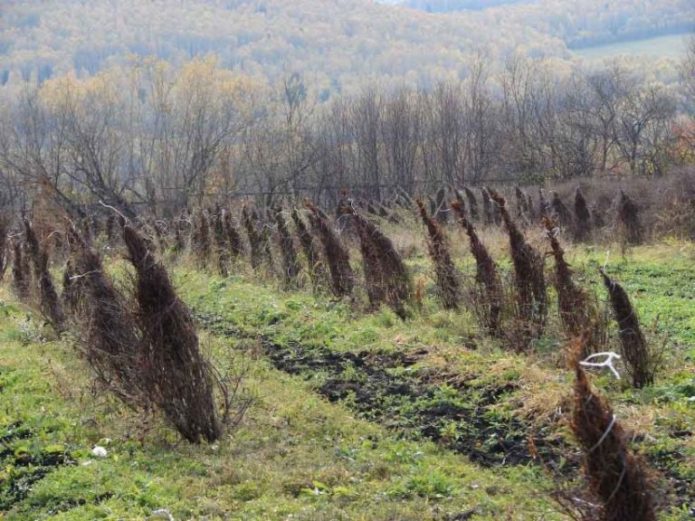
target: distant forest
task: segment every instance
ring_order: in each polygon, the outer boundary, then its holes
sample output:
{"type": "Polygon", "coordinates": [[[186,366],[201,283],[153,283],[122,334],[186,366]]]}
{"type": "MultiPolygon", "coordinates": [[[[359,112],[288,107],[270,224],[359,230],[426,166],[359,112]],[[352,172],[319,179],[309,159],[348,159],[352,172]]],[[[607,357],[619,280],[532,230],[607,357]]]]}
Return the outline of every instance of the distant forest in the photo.
{"type": "MultiPolygon", "coordinates": [[[[661,0],[655,3],[636,0],[598,0],[515,2],[460,0],[410,0],[403,6],[386,5],[366,0],[203,0],[182,2],[170,0],[147,2],[139,0],[37,0],[4,2],[0,15],[0,84],[5,86],[30,81],[40,82],[69,72],[83,78],[111,65],[128,63],[133,58],[154,56],[177,66],[202,55],[216,54],[221,66],[272,82],[280,81],[294,73],[300,73],[324,101],[337,93],[356,93],[368,82],[387,87],[408,86],[430,88],[440,81],[459,81],[469,76],[471,60],[482,51],[496,70],[501,70],[510,55],[517,54],[532,58],[554,59],[566,65],[572,63],[570,48],[635,37],[695,29],[695,5],[689,0],[661,0]]],[[[674,81],[675,75],[670,63],[656,63],[651,66],[660,81],[674,81]]]]}

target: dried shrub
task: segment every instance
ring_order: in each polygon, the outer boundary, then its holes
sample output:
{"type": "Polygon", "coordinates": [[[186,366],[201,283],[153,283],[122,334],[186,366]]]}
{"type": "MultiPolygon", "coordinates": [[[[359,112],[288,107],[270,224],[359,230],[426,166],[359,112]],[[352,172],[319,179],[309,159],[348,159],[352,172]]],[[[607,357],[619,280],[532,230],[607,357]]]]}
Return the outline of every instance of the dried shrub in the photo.
{"type": "Polygon", "coordinates": [[[199,267],[206,267],[210,258],[211,245],[210,236],[210,226],[206,210],[202,210],[197,214],[197,218],[193,222],[193,227],[191,239],[191,246],[199,267]]]}
{"type": "Polygon", "coordinates": [[[554,283],[558,298],[558,308],[561,322],[566,333],[571,337],[576,337],[591,327],[592,317],[596,317],[595,309],[590,309],[588,295],[584,290],[575,284],[571,267],[564,258],[564,251],[557,238],[560,231],[555,222],[546,217],[544,223],[547,233],[547,237],[550,243],[555,263],[555,272],[554,283]]]}
{"type": "Polygon", "coordinates": [[[571,228],[573,224],[572,214],[563,202],[557,192],[553,192],[553,197],[551,203],[551,208],[554,221],[564,228],[571,228]]]}
{"type": "Polygon", "coordinates": [[[313,289],[317,291],[327,283],[327,275],[321,255],[316,243],[300,215],[298,210],[295,207],[292,212],[292,218],[296,229],[296,233],[309,269],[309,275],[311,279],[313,289]]]}
{"type": "Polygon", "coordinates": [[[224,226],[232,259],[237,259],[245,254],[245,250],[242,238],[235,224],[234,223],[230,212],[226,211],[224,213],[224,226]]]}
{"type": "Polygon", "coordinates": [[[591,214],[585,199],[580,188],[578,186],[575,191],[574,210],[574,240],[577,242],[585,242],[589,240],[591,236],[591,214]]]}
{"type": "Polygon", "coordinates": [[[515,186],[516,210],[516,214],[518,219],[522,220],[528,219],[529,215],[528,208],[528,201],[526,195],[523,191],[519,186],[515,186]]]}
{"type": "Polygon", "coordinates": [[[149,408],[148,375],[144,370],[148,367],[142,361],[142,344],[136,319],[129,309],[127,300],[114,286],[104,271],[100,255],[85,243],[75,230],[71,229],[68,234],[71,250],[71,258],[65,272],[63,300],[68,303],[74,314],[73,324],[80,332],[80,346],[85,358],[92,368],[99,383],[131,406],[138,408],[149,408]]]}
{"type": "Polygon", "coordinates": [[[297,278],[300,271],[300,265],[298,260],[293,238],[289,230],[281,208],[276,208],[274,213],[275,221],[277,225],[279,238],[279,245],[282,257],[283,277],[285,286],[288,288],[295,287],[297,283],[297,278]]]}
{"type": "Polygon", "coordinates": [[[448,222],[449,211],[447,203],[446,194],[446,188],[442,186],[438,191],[436,195],[435,203],[436,207],[436,213],[433,213],[434,218],[441,224],[444,225],[448,222]]]}
{"type": "Polygon", "coordinates": [[[8,260],[9,256],[8,251],[8,237],[10,226],[10,218],[3,214],[0,214],[0,281],[2,281],[7,268],[8,260]]]}
{"type": "Polygon", "coordinates": [[[464,191],[468,201],[469,213],[471,221],[477,221],[480,219],[478,207],[478,203],[476,199],[475,194],[468,187],[464,187],[464,191]]]}
{"type": "Polygon", "coordinates": [[[618,205],[618,220],[619,226],[622,232],[623,238],[628,245],[640,245],[643,241],[644,235],[639,216],[639,210],[637,206],[628,195],[621,190],[618,205]]]}
{"type": "Polygon", "coordinates": [[[443,306],[448,309],[457,309],[460,304],[462,296],[461,277],[452,260],[449,246],[447,238],[443,229],[435,220],[428,216],[426,208],[421,200],[416,200],[421,218],[428,231],[428,248],[435,270],[437,287],[443,306]]]}
{"type": "Polygon", "coordinates": [[[112,244],[114,240],[115,236],[115,229],[116,219],[113,214],[109,214],[106,219],[105,224],[105,233],[106,239],[108,244],[112,244]]]}
{"type": "Polygon", "coordinates": [[[250,249],[250,259],[252,268],[256,270],[260,267],[263,259],[264,252],[263,239],[257,230],[254,222],[252,218],[251,213],[245,205],[242,208],[242,220],[246,231],[250,249]]]}
{"type": "Polygon", "coordinates": [[[392,241],[381,232],[376,226],[350,207],[347,211],[353,217],[360,240],[360,246],[363,259],[363,266],[369,299],[372,306],[379,306],[382,302],[386,302],[400,318],[405,319],[407,315],[406,306],[411,296],[411,282],[409,274],[402,259],[393,245],[392,241]]]}
{"type": "Polygon", "coordinates": [[[123,228],[123,237],[129,253],[129,259],[136,271],[135,296],[138,306],[138,317],[144,341],[143,355],[149,391],[152,399],[163,410],[166,417],[187,441],[197,443],[204,439],[212,442],[220,437],[223,426],[218,418],[213,392],[213,375],[210,366],[200,353],[193,317],[184,303],[178,298],[165,268],[157,262],[139,232],[129,224],[123,228]]]}
{"type": "Polygon", "coordinates": [[[43,315],[52,326],[59,333],[65,330],[65,315],[50,273],[48,263],[49,259],[46,250],[42,248],[34,231],[29,220],[25,219],[24,224],[26,242],[29,254],[31,258],[34,270],[34,278],[38,286],[39,307],[43,315]]]}
{"type": "Polygon", "coordinates": [[[484,221],[485,225],[489,226],[493,224],[494,220],[493,210],[489,192],[484,187],[481,191],[482,193],[483,205],[484,221]]]}
{"type": "Polygon", "coordinates": [[[541,188],[539,188],[539,212],[541,218],[546,217],[550,217],[552,209],[546,199],[544,190],[541,188]]]}
{"type": "Polygon", "coordinates": [[[329,270],[331,278],[331,288],[334,294],[339,297],[351,294],[354,286],[354,273],[349,262],[349,253],[329,224],[325,215],[315,206],[307,201],[305,204],[309,211],[309,219],[314,235],[318,237],[323,246],[324,254],[329,270]]]}
{"type": "Polygon", "coordinates": [[[541,334],[547,313],[547,297],[543,257],[526,241],[524,236],[518,228],[507,211],[505,199],[494,190],[489,189],[492,200],[498,205],[508,233],[512,258],[514,266],[519,312],[522,319],[529,322],[533,326],[533,330],[528,330],[531,335],[541,334]]]}
{"type": "Polygon", "coordinates": [[[228,276],[229,272],[229,265],[230,261],[229,252],[227,241],[227,236],[225,232],[224,219],[224,212],[221,208],[217,207],[215,213],[213,231],[215,249],[214,249],[216,262],[218,273],[224,277],[228,276]]]}
{"type": "Polygon", "coordinates": [[[469,238],[470,249],[476,261],[476,283],[483,288],[479,298],[475,300],[482,302],[482,315],[483,321],[489,333],[496,337],[500,332],[501,313],[503,306],[503,289],[496,265],[485,246],[480,240],[474,227],[466,218],[461,205],[459,201],[453,201],[452,207],[457,214],[460,223],[465,230],[469,238]]]}
{"type": "Polygon", "coordinates": [[[607,276],[604,271],[600,270],[605,286],[608,291],[614,316],[618,326],[621,345],[621,354],[624,360],[628,372],[632,380],[633,387],[640,388],[653,383],[656,371],[660,362],[658,354],[650,349],[640,327],[638,315],[633,307],[627,294],[621,285],[607,276]]]}
{"type": "Polygon", "coordinates": [[[12,288],[15,295],[20,302],[28,303],[31,299],[31,273],[24,254],[24,249],[22,245],[22,241],[15,237],[11,242],[13,254],[12,259],[12,288]]]}
{"type": "Polygon", "coordinates": [[[584,371],[577,364],[574,391],[574,403],[571,427],[583,451],[584,457],[584,469],[590,491],[600,504],[596,519],[603,521],[656,521],[656,516],[653,499],[652,484],[646,467],[641,459],[631,451],[627,445],[626,434],[606,401],[592,391],[584,371]]]}

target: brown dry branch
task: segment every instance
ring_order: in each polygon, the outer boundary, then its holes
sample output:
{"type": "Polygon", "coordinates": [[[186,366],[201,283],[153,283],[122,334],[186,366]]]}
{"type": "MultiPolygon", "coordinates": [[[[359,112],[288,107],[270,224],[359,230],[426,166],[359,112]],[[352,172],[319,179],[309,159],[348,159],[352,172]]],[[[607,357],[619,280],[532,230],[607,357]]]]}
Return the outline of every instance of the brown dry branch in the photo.
{"type": "Polygon", "coordinates": [[[2,281],[7,268],[9,256],[8,240],[8,236],[10,228],[10,218],[4,214],[0,214],[0,281],[2,281]]]}
{"type": "Polygon", "coordinates": [[[507,210],[505,199],[493,189],[489,189],[492,200],[498,205],[508,233],[515,274],[515,281],[520,315],[522,319],[534,327],[527,332],[532,336],[539,335],[542,331],[547,313],[547,297],[543,258],[527,241],[512,219],[507,210]]]}
{"type": "Polygon", "coordinates": [[[283,276],[284,283],[286,288],[296,287],[297,283],[297,279],[300,271],[300,267],[293,238],[289,230],[281,208],[276,208],[274,212],[275,221],[277,225],[279,238],[279,245],[282,258],[283,276]]]}
{"type": "Polygon", "coordinates": [[[494,221],[493,211],[492,204],[488,190],[482,187],[483,210],[484,216],[484,224],[488,226],[492,225],[494,221]]]}
{"type": "Polygon", "coordinates": [[[354,273],[349,262],[349,253],[329,224],[325,214],[310,202],[306,200],[305,205],[310,212],[309,217],[310,222],[314,235],[318,237],[323,246],[324,257],[328,265],[331,278],[331,288],[335,296],[340,297],[351,294],[354,286],[354,273]]]}
{"type": "Polygon", "coordinates": [[[186,440],[197,443],[204,439],[211,441],[218,439],[222,432],[222,426],[217,414],[213,390],[213,375],[209,365],[200,352],[194,320],[190,311],[176,294],[166,269],[156,260],[138,231],[129,224],[123,228],[124,240],[129,253],[129,259],[136,271],[135,296],[138,306],[138,317],[145,344],[143,355],[148,377],[148,390],[167,418],[186,440]]]}
{"type": "Polygon", "coordinates": [[[214,252],[218,273],[224,277],[228,276],[229,272],[229,264],[230,260],[226,234],[224,224],[224,211],[218,206],[215,211],[213,231],[214,231],[214,252]]]}
{"type": "Polygon", "coordinates": [[[319,250],[314,239],[309,231],[300,215],[298,210],[295,207],[292,212],[292,219],[295,224],[296,232],[298,238],[306,261],[309,268],[309,273],[314,291],[317,291],[327,283],[327,275],[323,261],[319,250]]]}
{"type": "Polygon", "coordinates": [[[24,224],[26,243],[27,247],[34,269],[34,280],[37,282],[38,290],[39,309],[48,322],[52,325],[56,332],[61,333],[65,328],[65,315],[49,270],[48,261],[48,255],[44,248],[41,247],[35,232],[29,220],[25,219],[24,224]]]}
{"type": "Polygon", "coordinates": [[[469,213],[471,221],[478,221],[480,217],[479,216],[478,203],[476,199],[475,194],[468,187],[464,187],[464,191],[468,200],[469,213]]]}
{"type": "Polygon", "coordinates": [[[242,208],[242,221],[246,231],[250,249],[250,259],[252,268],[255,270],[259,269],[263,259],[263,239],[257,230],[249,210],[245,204],[242,208]]]}
{"type": "Polygon", "coordinates": [[[561,322],[566,333],[571,337],[576,337],[589,328],[592,318],[596,316],[589,308],[588,294],[574,282],[572,269],[565,259],[563,250],[558,239],[559,229],[554,221],[546,216],[543,220],[547,233],[547,237],[550,243],[555,263],[555,272],[554,283],[558,299],[558,308],[561,322]]]}
{"type": "Polygon", "coordinates": [[[571,427],[584,453],[584,468],[590,491],[600,505],[596,518],[600,521],[656,521],[651,479],[643,461],[628,448],[625,432],[607,402],[592,390],[585,373],[580,366],[576,365],[576,379],[574,387],[574,403],[571,427]]]}
{"type": "Polygon", "coordinates": [[[589,240],[591,236],[591,214],[585,199],[579,187],[578,186],[575,192],[574,213],[574,240],[577,242],[585,242],[589,240]]]}
{"type": "Polygon", "coordinates": [[[658,355],[650,349],[640,327],[638,315],[633,307],[627,294],[621,285],[607,276],[604,271],[600,269],[604,284],[608,291],[610,299],[614,317],[618,325],[621,344],[621,354],[624,360],[628,372],[632,380],[633,387],[641,388],[654,382],[655,374],[660,362],[658,355]]]}
{"type": "Polygon", "coordinates": [[[621,190],[618,205],[618,221],[625,242],[629,245],[640,245],[643,241],[643,231],[639,216],[639,210],[637,206],[628,195],[621,190]]]}
{"type": "Polygon", "coordinates": [[[551,203],[551,208],[553,216],[553,220],[563,228],[571,228],[573,224],[572,214],[563,202],[557,192],[553,192],[553,197],[551,203]]]}
{"type": "Polygon", "coordinates": [[[28,266],[25,261],[24,250],[22,242],[18,237],[14,237],[11,242],[13,254],[12,259],[12,288],[15,295],[21,302],[28,303],[31,299],[31,274],[28,266]]]}
{"type": "Polygon", "coordinates": [[[462,296],[461,277],[452,260],[448,241],[444,231],[440,225],[428,215],[422,200],[418,199],[417,202],[421,218],[428,231],[428,248],[435,270],[437,287],[443,306],[448,309],[457,309],[460,304],[462,296]]]}
{"type": "Polygon", "coordinates": [[[474,226],[466,218],[459,201],[454,201],[451,206],[457,214],[460,223],[465,230],[469,238],[470,249],[476,261],[476,283],[483,288],[481,301],[483,302],[483,321],[490,335],[496,336],[500,333],[501,315],[503,304],[503,289],[496,265],[485,246],[480,240],[474,226]]]}
{"type": "Polygon", "coordinates": [[[191,247],[198,264],[201,267],[207,267],[210,257],[211,244],[210,237],[210,226],[206,210],[201,210],[198,214],[196,219],[194,219],[191,240],[191,247]]]}
{"type": "Polygon", "coordinates": [[[244,255],[245,250],[242,238],[236,226],[233,221],[230,211],[224,211],[224,226],[229,246],[232,259],[236,259],[244,255]]]}
{"type": "Polygon", "coordinates": [[[359,236],[368,295],[371,303],[374,308],[385,301],[401,319],[405,319],[407,315],[406,306],[410,299],[412,286],[409,274],[403,261],[393,245],[392,241],[381,232],[378,227],[359,214],[354,208],[350,207],[346,212],[352,215],[359,236]]]}
{"type": "Polygon", "coordinates": [[[71,249],[71,257],[65,272],[63,297],[69,304],[74,313],[73,325],[80,332],[79,343],[81,350],[94,372],[97,382],[134,408],[148,409],[152,406],[149,401],[147,365],[143,361],[142,342],[135,316],[131,313],[126,299],[115,287],[104,271],[101,258],[97,251],[87,245],[73,227],[67,231],[71,249]]]}

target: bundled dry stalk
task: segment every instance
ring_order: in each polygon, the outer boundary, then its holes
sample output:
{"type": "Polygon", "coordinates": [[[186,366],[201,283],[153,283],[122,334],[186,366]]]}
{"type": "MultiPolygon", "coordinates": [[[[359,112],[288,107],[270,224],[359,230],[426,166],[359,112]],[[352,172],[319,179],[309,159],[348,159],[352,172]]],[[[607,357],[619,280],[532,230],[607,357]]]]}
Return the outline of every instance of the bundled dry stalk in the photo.
{"type": "Polygon", "coordinates": [[[2,281],[7,268],[7,261],[9,257],[8,252],[8,236],[10,225],[10,219],[3,214],[0,214],[0,281],[2,281]]]}
{"type": "Polygon", "coordinates": [[[633,387],[640,388],[653,383],[659,360],[650,350],[640,327],[638,315],[633,307],[627,294],[620,284],[609,278],[603,270],[599,270],[602,276],[604,284],[608,291],[614,316],[619,328],[619,335],[621,342],[621,352],[628,372],[631,377],[633,387]]]}
{"type": "Polygon", "coordinates": [[[591,214],[585,199],[579,187],[578,186],[575,192],[574,213],[574,220],[575,224],[574,229],[574,240],[577,242],[585,242],[589,240],[591,235],[591,214]]]}
{"type": "Polygon", "coordinates": [[[551,203],[551,208],[553,216],[553,220],[559,224],[562,228],[571,228],[573,223],[572,214],[560,198],[558,192],[553,192],[553,197],[551,203]]]}
{"type": "Polygon", "coordinates": [[[376,226],[350,207],[346,212],[352,215],[359,236],[368,295],[371,303],[374,308],[385,301],[401,319],[407,318],[406,305],[410,299],[411,291],[411,280],[404,263],[390,239],[383,234],[376,226]]]}
{"type": "Polygon", "coordinates": [[[572,269],[565,259],[563,250],[557,237],[559,230],[555,223],[546,216],[543,220],[547,233],[547,237],[550,243],[555,263],[555,274],[554,281],[558,299],[558,307],[561,322],[567,334],[572,337],[578,336],[589,328],[592,316],[596,314],[590,311],[588,305],[588,297],[585,291],[574,283],[572,269]]]}
{"type": "Polygon", "coordinates": [[[547,313],[547,297],[544,273],[544,266],[543,257],[525,240],[524,236],[514,223],[506,208],[506,200],[493,189],[489,189],[492,200],[498,205],[507,230],[510,241],[510,246],[515,273],[515,280],[520,314],[523,319],[533,324],[536,330],[530,333],[539,334],[542,330],[547,313]]]}
{"type": "Polygon", "coordinates": [[[576,379],[574,387],[574,403],[571,427],[584,453],[584,468],[590,491],[600,504],[596,519],[603,521],[656,521],[652,487],[646,466],[638,456],[632,453],[627,445],[626,434],[606,401],[592,391],[585,373],[580,366],[575,364],[576,379]]]}
{"type": "Polygon", "coordinates": [[[242,219],[248,238],[250,249],[250,259],[252,268],[256,270],[260,267],[264,255],[263,250],[263,239],[258,232],[254,223],[250,212],[245,204],[242,208],[242,219]]]}
{"type": "Polygon", "coordinates": [[[227,236],[225,232],[224,219],[224,211],[218,206],[215,212],[215,217],[213,229],[214,233],[215,256],[218,273],[224,277],[228,276],[229,272],[229,264],[230,260],[227,242],[227,236]]]}
{"type": "Polygon", "coordinates": [[[313,238],[300,215],[298,210],[295,207],[292,212],[292,218],[295,225],[297,235],[309,269],[309,274],[315,291],[319,290],[327,281],[327,276],[320,252],[313,238]]]}
{"type": "Polygon", "coordinates": [[[460,222],[469,237],[470,249],[476,261],[476,282],[483,287],[482,297],[484,313],[483,320],[490,334],[497,336],[500,331],[501,314],[503,303],[503,292],[501,282],[496,265],[484,245],[480,240],[473,225],[466,218],[459,201],[454,201],[451,206],[457,214],[460,222]]]}
{"type": "Polygon", "coordinates": [[[442,186],[438,191],[436,195],[435,203],[436,207],[436,213],[433,213],[434,218],[441,224],[443,225],[448,222],[449,210],[447,205],[446,192],[446,188],[442,186]]]}
{"type": "Polygon", "coordinates": [[[31,297],[31,274],[24,255],[24,249],[22,246],[22,241],[15,237],[11,242],[13,254],[12,259],[12,288],[19,301],[26,303],[30,301],[31,297]]]}
{"type": "Polygon", "coordinates": [[[196,219],[194,219],[191,241],[191,245],[196,259],[200,267],[207,267],[210,256],[211,245],[210,236],[210,227],[208,218],[205,210],[201,210],[198,214],[196,219]]]}
{"type": "Polygon", "coordinates": [[[49,271],[48,262],[48,254],[40,245],[35,232],[29,220],[25,219],[24,224],[27,248],[33,264],[34,272],[34,278],[38,285],[39,305],[41,312],[44,316],[58,333],[64,331],[65,327],[65,315],[51,276],[49,271]]]}
{"type": "Polygon", "coordinates": [[[135,317],[129,310],[127,300],[114,286],[104,271],[101,259],[97,251],[87,245],[73,227],[67,232],[71,250],[71,258],[65,271],[63,299],[74,313],[74,325],[81,333],[81,347],[87,361],[94,371],[99,383],[131,406],[138,408],[149,408],[147,365],[143,363],[141,350],[142,342],[135,317]]]}
{"type": "Polygon", "coordinates": [[[482,188],[481,192],[482,192],[484,218],[485,225],[489,226],[493,224],[494,220],[492,204],[490,197],[490,194],[486,188],[482,188]]]}
{"type": "Polygon", "coordinates": [[[224,227],[232,258],[236,259],[244,255],[245,251],[242,238],[232,219],[231,213],[228,211],[224,211],[224,227]]]}
{"type": "Polygon", "coordinates": [[[636,204],[621,190],[618,206],[618,218],[624,239],[628,245],[640,245],[643,241],[643,231],[639,216],[639,210],[636,204]]]}
{"type": "Polygon", "coordinates": [[[421,200],[417,200],[417,203],[421,218],[428,231],[428,248],[435,270],[437,287],[444,307],[448,309],[457,309],[461,301],[462,296],[461,277],[451,258],[450,250],[447,238],[441,226],[427,214],[426,208],[421,200]]]}
{"type": "Polygon", "coordinates": [[[221,436],[222,427],[217,415],[213,391],[213,379],[210,366],[200,353],[193,317],[184,303],[177,296],[165,268],[157,262],[138,231],[127,224],[122,232],[129,254],[129,259],[136,271],[135,295],[138,305],[138,317],[144,340],[143,359],[148,377],[148,390],[167,418],[188,441],[197,443],[204,439],[212,442],[221,436]]]}
{"type": "Polygon", "coordinates": [[[523,221],[529,217],[528,206],[528,201],[526,195],[523,191],[519,186],[515,186],[516,210],[517,218],[523,221]]]}
{"type": "Polygon", "coordinates": [[[347,249],[343,244],[330,226],[324,213],[308,201],[305,204],[309,211],[309,219],[314,233],[322,243],[324,251],[324,257],[327,262],[331,278],[331,288],[334,294],[339,297],[351,294],[354,286],[354,273],[349,263],[349,254],[347,249]]]}
{"type": "Polygon", "coordinates": [[[474,192],[467,187],[464,187],[464,191],[468,200],[469,213],[471,221],[478,221],[480,217],[479,216],[478,204],[474,192]]]}
{"type": "Polygon", "coordinates": [[[284,284],[288,288],[296,286],[298,277],[300,270],[300,265],[298,260],[293,238],[289,230],[281,208],[276,208],[274,214],[275,221],[278,227],[279,243],[282,259],[284,284]]]}

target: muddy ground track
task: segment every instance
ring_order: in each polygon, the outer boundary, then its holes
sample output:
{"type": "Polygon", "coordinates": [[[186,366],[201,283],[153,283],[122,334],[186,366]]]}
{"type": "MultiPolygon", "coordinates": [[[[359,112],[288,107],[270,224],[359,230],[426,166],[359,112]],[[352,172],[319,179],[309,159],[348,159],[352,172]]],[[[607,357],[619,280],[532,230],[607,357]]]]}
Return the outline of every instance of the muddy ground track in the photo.
{"type": "Polygon", "coordinates": [[[198,313],[197,318],[205,328],[220,336],[241,339],[259,339],[265,354],[277,369],[309,379],[320,375],[325,378],[315,391],[333,402],[340,401],[356,412],[361,418],[412,434],[426,437],[455,452],[467,455],[473,461],[483,466],[527,464],[535,459],[564,472],[577,467],[577,458],[567,460],[568,455],[576,452],[551,431],[550,425],[535,431],[528,425],[516,419],[501,419],[490,410],[504,395],[515,390],[515,384],[507,383],[501,386],[475,387],[451,378],[449,385],[456,390],[456,396],[441,395],[442,374],[434,380],[425,370],[409,370],[426,351],[404,352],[335,352],[323,347],[305,347],[297,343],[280,345],[264,337],[250,336],[218,316],[198,313]],[[455,431],[447,429],[455,424],[455,431]]]}
{"type": "MultiPolygon", "coordinates": [[[[279,344],[266,337],[245,332],[220,316],[199,312],[195,315],[204,328],[222,337],[259,341],[266,356],[278,370],[310,380],[319,375],[325,378],[315,390],[330,401],[343,403],[364,419],[413,435],[430,439],[446,449],[468,456],[471,461],[484,467],[507,465],[541,464],[563,480],[579,474],[580,454],[577,448],[568,444],[557,434],[557,425],[532,426],[514,418],[500,420],[491,412],[494,405],[506,394],[517,388],[512,382],[500,386],[474,387],[453,377],[447,380],[461,399],[450,399],[440,396],[439,390],[446,379],[412,367],[426,351],[396,352],[336,352],[324,347],[306,347],[297,343],[279,344]],[[454,423],[457,428],[454,436],[448,436],[446,427],[454,423]]],[[[649,463],[663,474],[666,481],[662,483],[664,503],[678,505],[688,504],[692,484],[687,477],[673,470],[672,464],[685,457],[676,450],[649,455],[649,463]]]]}

